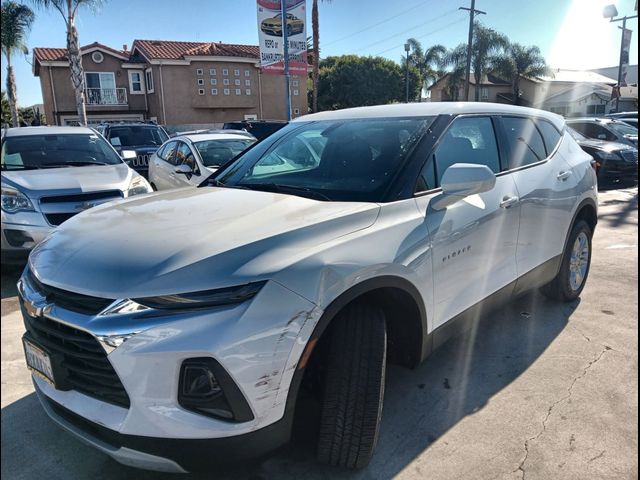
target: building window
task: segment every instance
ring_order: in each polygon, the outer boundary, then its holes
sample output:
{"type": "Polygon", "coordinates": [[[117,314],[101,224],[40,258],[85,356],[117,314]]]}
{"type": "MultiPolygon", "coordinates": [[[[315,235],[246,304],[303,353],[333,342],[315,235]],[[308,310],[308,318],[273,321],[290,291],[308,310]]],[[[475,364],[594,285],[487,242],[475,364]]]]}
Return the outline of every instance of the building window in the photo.
{"type": "Polygon", "coordinates": [[[214,88],[215,89],[211,89],[211,93],[212,95],[216,95],[218,94],[218,90],[214,88]]]}
{"type": "Polygon", "coordinates": [[[240,79],[235,79],[234,83],[235,83],[236,86],[240,86],[241,84],[240,79]]]}
{"type": "Polygon", "coordinates": [[[225,96],[226,95],[229,95],[230,93],[230,89],[226,88],[225,88],[223,92],[225,96]]]}
{"type": "Polygon", "coordinates": [[[480,96],[481,100],[488,100],[489,98],[489,89],[486,87],[481,87],[480,92],[480,96]]]}
{"type": "Polygon", "coordinates": [[[202,68],[198,68],[197,70],[196,68],[196,73],[198,76],[202,76],[203,74],[203,70],[202,68]]]}
{"type": "Polygon", "coordinates": [[[92,53],[91,57],[94,63],[102,63],[102,62],[104,59],[103,53],[96,51],[92,53]]]}
{"type": "Polygon", "coordinates": [[[200,86],[204,85],[204,79],[200,79],[202,78],[198,79],[197,80],[197,84],[200,86]]]}
{"type": "Polygon", "coordinates": [[[251,80],[247,79],[246,81],[245,79],[245,85],[246,87],[250,87],[251,85],[251,80]]]}
{"type": "Polygon", "coordinates": [[[299,108],[295,108],[293,112],[295,115],[299,115],[300,113],[300,112],[299,108]]]}
{"type": "Polygon", "coordinates": [[[209,74],[212,76],[215,76],[216,74],[216,70],[217,69],[213,68],[209,70],[209,74]]]}
{"type": "Polygon", "coordinates": [[[235,69],[234,71],[234,75],[236,76],[240,76],[240,69],[235,69]]]}
{"type": "Polygon", "coordinates": [[[237,95],[241,95],[241,89],[235,89],[235,94],[237,95]]]}
{"type": "Polygon", "coordinates": [[[210,78],[210,84],[213,85],[217,85],[217,79],[212,78],[211,80],[210,78]]]}
{"type": "Polygon", "coordinates": [[[246,69],[244,73],[245,77],[250,77],[251,75],[251,71],[247,69],[246,69]]]}
{"type": "Polygon", "coordinates": [[[293,80],[292,82],[292,86],[297,87],[299,86],[299,81],[297,80],[293,80]]]}
{"type": "Polygon", "coordinates": [[[153,75],[152,69],[148,68],[150,69],[145,70],[145,75],[146,89],[148,93],[152,93],[154,92],[154,88],[153,75]]]}
{"type": "Polygon", "coordinates": [[[589,115],[601,115],[605,114],[605,105],[588,105],[587,108],[586,113],[589,115]]]}
{"type": "Polygon", "coordinates": [[[223,84],[225,85],[229,85],[230,83],[229,79],[223,79],[223,84]]]}
{"type": "Polygon", "coordinates": [[[299,90],[293,90],[293,94],[294,96],[298,96],[299,94],[299,90]]]}
{"type": "Polygon", "coordinates": [[[203,89],[198,89],[198,95],[205,95],[205,90],[203,89]]]}
{"type": "Polygon", "coordinates": [[[245,92],[246,95],[251,95],[251,89],[246,89],[245,92]]]}
{"type": "Polygon", "coordinates": [[[225,69],[222,70],[222,74],[225,76],[228,76],[229,74],[229,70],[225,68],[225,69]]]}
{"type": "Polygon", "coordinates": [[[144,92],[143,76],[143,72],[138,70],[129,70],[128,74],[129,76],[129,85],[131,94],[143,94],[144,92]]]}

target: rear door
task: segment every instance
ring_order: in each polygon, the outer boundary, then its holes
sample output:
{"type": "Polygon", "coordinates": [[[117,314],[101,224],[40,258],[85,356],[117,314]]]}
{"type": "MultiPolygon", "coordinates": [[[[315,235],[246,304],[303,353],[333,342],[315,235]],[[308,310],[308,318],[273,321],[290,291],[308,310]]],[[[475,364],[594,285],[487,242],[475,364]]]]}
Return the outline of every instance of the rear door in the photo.
{"type": "Polygon", "coordinates": [[[503,116],[501,120],[508,149],[508,175],[513,177],[519,192],[521,217],[517,251],[517,260],[518,276],[522,276],[549,262],[549,272],[554,273],[555,264],[551,265],[554,261],[558,261],[562,253],[567,232],[572,219],[572,214],[576,199],[576,190],[577,178],[572,169],[559,152],[561,133],[551,123],[544,120],[527,117],[503,116]]]}
{"type": "MultiPolygon", "coordinates": [[[[184,142],[180,142],[180,145],[178,149],[177,157],[181,163],[176,163],[176,167],[180,165],[186,165],[191,168],[192,174],[181,174],[175,173],[174,182],[177,186],[187,186],[191,185],[196,186],[200,184],[204,178],[203,174],[195,155],[190,146],[184,142]]],[[[204,175],[208,175],[208,171],[207,173],[204,175]]]]}
{"type": "Polygon", "coordinates": [[[156,188],[160,190],[172,188],[172,174],[174,174],[176,155],[176,151],[178,147],[178,142],[176,141],[169,142],[161,151],[159,155],[153,155],[154,166],[153,168],[154,174],[152,180],[156,186],[156,188]]]}
{"type": "Polygon", "coordinates": [[[517,190],[512,175],[500,175],[502,168],[493,119],[489,116],[466,116],[455,119],[440,139],[437,146],[425,165],[418,183],[418,190],[423,189],[426,193],[416,198],[417,206],[425,215],[425,222],[431,238],[433,261],[433,276],[435,305],[434,328],[439,326],[512,283],[516,280],[516,248],[520,216],[517,190]],[[495,187],[490,191],[468,197],[440,211],[429,208],[429,202],[437,196],[441,178],[447,168],[456,163],[472,163],[485,165],[497,174],[495,187]],[[435,188],[434,194],[428,193],[435,188]]]}

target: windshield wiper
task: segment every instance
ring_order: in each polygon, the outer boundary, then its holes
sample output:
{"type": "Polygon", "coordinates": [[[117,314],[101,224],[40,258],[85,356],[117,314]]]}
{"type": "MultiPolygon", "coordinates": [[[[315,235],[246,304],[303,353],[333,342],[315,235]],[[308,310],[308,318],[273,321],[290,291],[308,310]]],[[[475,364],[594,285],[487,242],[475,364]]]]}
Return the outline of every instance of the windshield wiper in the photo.
{"type": "Polygon", "coordinates": [[[329,197],[319,192],[306,187],[268,183],[246,183],[237,185],[239,186],[254,190],[259,190],[280,193],[286,193],[326,201],[332,201],[329,197]]]}

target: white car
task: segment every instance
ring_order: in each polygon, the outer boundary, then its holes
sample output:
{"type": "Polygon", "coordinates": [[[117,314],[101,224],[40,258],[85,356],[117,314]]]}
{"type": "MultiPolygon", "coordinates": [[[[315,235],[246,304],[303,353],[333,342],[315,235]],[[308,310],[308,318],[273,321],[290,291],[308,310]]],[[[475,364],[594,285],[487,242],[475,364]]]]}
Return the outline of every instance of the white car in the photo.
{"type": "Polygon", "coordinates": [[[590,158],[567,132],[563,118],[549,112],[491,103],[414,103],[331,111],[300,117],[249,150],[198,188],[180,189],[98,207],[65,223],[31,254],[29,264],[18,285],[27,330],[24,339],[27,363],[44,410],[60,425],[124,464],[150,469],[183,472],[263,454],[288,442],[298,400],[315,396],[319,419],[317,453],[320,461],[348,468],[365,467],[374,453],[382,413],[386,363],[416,366],[452,334],[469,326],[492,307],[539,286],[551,297],[570,302],[580,296],[589,272],[592,236],[597,222],[596,175],[590,158]],[[293,160],[274,168],[274,158],[293,160]]]}
{"type": "MultiPolygon", "coordinates": [[[[98,204],[129,197],[137,194],[151,192],[151,187],[144,178],[129,167],[111,145],[100,135],[91,129],[78,127],[25,127],[8,129],[3,136],[0,158],[2,185],[1,209],[2,263],[24,263],[31,249],[51,232],[54,228],[78,213],[98,204]]],[[[124,150],[123,154],[127,159],[136,157],[136,152],[124,150]]]]}
{"type": "Polygon", "coordinates": [[[228,162],[257,141],[253,136],[245,132],[231,133],[197,133],[185,134],[170,138],[151,156],[149,163],[149,180],[154,190],[160,190],[199,185],[220,167],[228,162]]]}

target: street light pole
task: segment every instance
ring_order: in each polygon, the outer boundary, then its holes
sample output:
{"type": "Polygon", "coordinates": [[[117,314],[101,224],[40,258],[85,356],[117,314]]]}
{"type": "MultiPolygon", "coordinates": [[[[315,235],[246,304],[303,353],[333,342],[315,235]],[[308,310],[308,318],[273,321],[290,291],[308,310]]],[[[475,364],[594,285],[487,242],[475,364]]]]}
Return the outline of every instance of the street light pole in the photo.
{"type": "Polygon", "coordinates": [[[288,42],[288,27],[286,5],[286,0],[281,0],[281,19],[283,43],[284,66],[285,88],[286,110],[287,120],[291,121],[291,107],[290,84],[288,42]]]}
{"type": "Polygon", "coordinates": [[[409,103],[409,58],[410,44],[405,42],[404,47],[406,54],[406,59],[405,78],[406,76],[405,83],[405,103],[409,103]]]}
{"type": "Polygon", "coordinates": [[[622,29],[619,60],[617,84],[616,107],[616,112],[619,112],[619,104],[621,93],[622,72],[624,60],[623,56],[624,54],[624,49],[626,26],[626,21],[638,17],[638,15],[629,16],[625,16],[618,18],[614,18],[619,14],[614,4],[604,7],[603,12],[603,16],[609,19],[611,23],[622,21],[622,29]]]}

